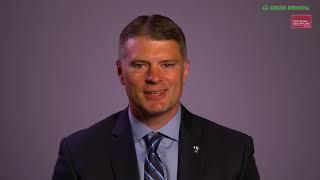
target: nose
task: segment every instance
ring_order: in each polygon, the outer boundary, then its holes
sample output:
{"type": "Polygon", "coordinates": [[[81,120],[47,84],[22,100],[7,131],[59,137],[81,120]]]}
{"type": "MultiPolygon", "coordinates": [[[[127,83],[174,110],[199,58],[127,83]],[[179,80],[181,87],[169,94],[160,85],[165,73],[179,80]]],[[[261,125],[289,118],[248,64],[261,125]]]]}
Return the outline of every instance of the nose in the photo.
{"type": "Polygon", "coordinates": [[[161,76],[158,68],[153,66],[150,66],[147,72],[146,82],[149,83],[155,84],[160,81],[161,81],[161,76]]]}

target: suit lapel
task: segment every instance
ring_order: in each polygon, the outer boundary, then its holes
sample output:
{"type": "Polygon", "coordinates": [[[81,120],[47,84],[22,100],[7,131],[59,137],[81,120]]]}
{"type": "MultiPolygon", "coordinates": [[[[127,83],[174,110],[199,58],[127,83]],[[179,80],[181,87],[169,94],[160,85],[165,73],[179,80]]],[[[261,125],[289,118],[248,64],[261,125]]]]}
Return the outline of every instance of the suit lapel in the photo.
{"type": "Polygon", "coordinates": [[[188,180],[201,179],[202,174],[204,154],[201,148],[202,131],[201,127],[194,123],[196,120],[190,112],[188,112],[182,105],[182,112],[180,128],[179,146],[178,169],[178,180],[188,180]]]}
{"type": "Polygon", "coordinates": [[[135,148],[133,139],[132,134],[131,126],[128,117],[128,107],[122,111],[116,121],[116,123],[112,132],[113,136],[111,145],[112,153],[112,166],[115,177],[115,179],[121,180],[128,179],[139,179],[139,175],[136,156],[135,148]]]}
{"type": "MultiPolygon", "coordinates": [[[[181,125],[180,123],[179,143],[178,172],[177,180],[192,180],[201,178],[203,170],[204,151],[201,148],[202,132],[202,128],[198,124],[194,122],[196,119],[185,107],[181,105],[182,106],[181,125]]],[[[135,148],[133,139],[132,134],[131,126],[128,117],[128,108],[121,112],[117,120],[112,132],[111,152],[112,154],[111,161],[112,168],[114,173],[115,179],[122,180],[126,179],[139,180],[139,173],[137,163],[135,148]]]]}

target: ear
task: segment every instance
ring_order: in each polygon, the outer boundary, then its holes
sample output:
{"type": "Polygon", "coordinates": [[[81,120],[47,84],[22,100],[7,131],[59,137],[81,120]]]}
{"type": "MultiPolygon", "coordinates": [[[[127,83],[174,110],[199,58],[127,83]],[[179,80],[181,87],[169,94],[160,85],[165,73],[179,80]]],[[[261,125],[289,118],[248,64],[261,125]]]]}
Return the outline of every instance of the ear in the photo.
{"type": "Polygon", "coordinates": [[[124,80],[122,66],[120,59],[117,59],[116,61],[117,73],[119,77],[120,82],[123,86],[124,84],[124,80]]]}
{"type": "Polygon", "coordinates": [[[184,84],[187,79],[189,74],[190,66],[190,62],[187,58],[184,63],[184,67],[183,78],[183,82],[184,84]]]}

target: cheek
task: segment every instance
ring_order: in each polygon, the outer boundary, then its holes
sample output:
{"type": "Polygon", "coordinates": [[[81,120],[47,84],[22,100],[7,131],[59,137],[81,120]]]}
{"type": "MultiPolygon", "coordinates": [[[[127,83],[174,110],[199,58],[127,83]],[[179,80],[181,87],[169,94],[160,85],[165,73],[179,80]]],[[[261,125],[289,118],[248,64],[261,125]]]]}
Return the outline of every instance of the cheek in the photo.
{"type": "Polygon", "coordinates": [[[169,79],[168,77],[168,80],[169,84],[175,88],[176,89],[180,88],[182,86],[183,82],[183,77],[181,73],[175,73],[171,75],[169,79]]]}
{"type": "Polygon", "coordinates": [[[144,81],[143,77],[141,75],[127,74],[125,76],[125,83],[128,89],[132,89],[132,90],[136,89],[140,89],[143,85],[144,81]]]}

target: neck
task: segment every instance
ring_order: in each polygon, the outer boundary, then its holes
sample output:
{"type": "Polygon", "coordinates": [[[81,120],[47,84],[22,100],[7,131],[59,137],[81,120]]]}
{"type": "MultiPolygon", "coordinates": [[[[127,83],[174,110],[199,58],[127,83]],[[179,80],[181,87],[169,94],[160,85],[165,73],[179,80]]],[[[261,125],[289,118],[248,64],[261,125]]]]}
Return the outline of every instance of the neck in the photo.
{"type": "Polygon", "coordinates": [[[165,112],[151,114],[149,113],[140,112],[135,109],[131,106],[130,107],[131,112],[134,117],[141,122],[151,129],[156,130],[161,128],[164,126],[175,116],[179,109],[179,102],[177,105],[165,112]]]}

